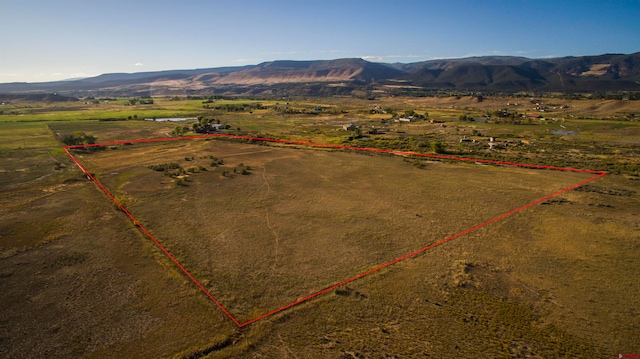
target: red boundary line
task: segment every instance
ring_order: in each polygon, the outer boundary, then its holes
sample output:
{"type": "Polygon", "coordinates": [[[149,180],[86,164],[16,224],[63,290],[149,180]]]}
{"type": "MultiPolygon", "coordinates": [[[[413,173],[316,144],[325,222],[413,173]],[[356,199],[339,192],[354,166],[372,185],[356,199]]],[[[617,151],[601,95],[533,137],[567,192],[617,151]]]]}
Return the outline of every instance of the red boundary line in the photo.
{"type": "Polygon", "coordinates": [[[63,150],[71,159],[133,222],[136,226],[140,228],[173,263],[201,290],[206,294],[237,327],[241,328],[300,304],[349,283],[443,244],[500,220],[566,192],[607,175],[609,172],[603,171],[512,162],[433,154],[427,154],[408,151],[399,151],[328,144],[257,137],[222,134],[204,135],[161,138],[111,142],[95,144],[64,146],[63,150]],[[200,284],[136,218],[71,154],[70,149],[84,149],[88,147],[100,147],[112,145],[128,145],[142,143],[149,143],[203,138],[221,138],[240,139],[258,142],[267,142],[306,146],[378,153],[385,153],[406,156],[423,157],[510,166],[561,171],[577,172],[594,174],[594,176],[524,205],[436,242],[410,253],[323,289],[286,305],[242,323],[238,322],[232,314],[200,284]]]}

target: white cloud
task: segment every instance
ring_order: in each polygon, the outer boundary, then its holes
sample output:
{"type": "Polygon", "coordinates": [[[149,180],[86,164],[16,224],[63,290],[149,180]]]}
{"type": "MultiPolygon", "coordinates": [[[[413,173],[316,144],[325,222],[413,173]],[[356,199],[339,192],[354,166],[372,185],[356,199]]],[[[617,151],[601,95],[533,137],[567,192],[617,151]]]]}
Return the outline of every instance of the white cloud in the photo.
{"type": "Polygon", "coordinates": [[[430,57],[425,55],[407,54],[392,54],[388,55],[373,55],[361,56],[361,58],[368,61],[377,62],[408,61],[412,61],[428,59],[430,57]]]}
{"type": "Polygon", "coordinates": [[[360,57],[364,60],[369,61],[380,62],[384,60],[384,57],[380,56],[374,56],[369,55],[365,56],[360,57]]]}
{"type": "Polygon", "coordinates": [[[410,55],[387,55],[383,57],[386,58],[420,58],[424,56],[414,55],[408,54],[410,55]]]}
{"type": "Polygon", "coordinates": [[[138,62],[134,64],[134,66],[139,67],[144,66],[143,63],[138,62]]]}

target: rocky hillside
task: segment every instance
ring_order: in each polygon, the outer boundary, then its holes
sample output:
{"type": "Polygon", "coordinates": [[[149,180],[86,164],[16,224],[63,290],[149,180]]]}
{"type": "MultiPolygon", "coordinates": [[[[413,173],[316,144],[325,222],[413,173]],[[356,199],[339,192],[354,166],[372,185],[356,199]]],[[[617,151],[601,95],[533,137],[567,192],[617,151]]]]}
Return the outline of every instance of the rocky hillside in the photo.
{"type": "Polygon", "coordinates": [[[587,92],[598,91],[640,91],[640,52],[629,55],[610,55],[554,58],[550,59],[529,59],[518,57],[481,57],[447,60],[438,60],[402,65],[402,69],[410,73],[410,78],[413,84],[428,88],[441,88],[516,91],[530,90],[545,91],[587,92]]]}
{"type": "Polygon", "coordinates": [[[0,93],[20,93],[53,92],[74,96],[99,95],[119,96],[189,94],[254,94],[258,95],[281,94],[325,95],[338,94],[348,94],[354,91],[410,88],[483,91],[492,92],[547,91],[571,92],[640,91],[640,52],[628,55],[619,54],[541,59],[530,59],[522,57],[473,57],[460,59],[436,60],[405,64],[389,64],[369,62],[361,59],[348,59],[305,61],[273,61],[250,66],[121,74],[107,74],[81,80],[41,83],[18,83],[0,84],[0,93]]]}

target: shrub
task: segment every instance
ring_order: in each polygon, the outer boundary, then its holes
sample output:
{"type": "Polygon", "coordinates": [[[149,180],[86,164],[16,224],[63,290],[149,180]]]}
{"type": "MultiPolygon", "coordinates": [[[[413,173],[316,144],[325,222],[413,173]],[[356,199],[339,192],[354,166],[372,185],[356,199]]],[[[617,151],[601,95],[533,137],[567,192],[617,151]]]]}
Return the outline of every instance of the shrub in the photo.
{"type": "Polygon", "coordinates": [[[167,163],[154,165],[150,165],[149,168],[155,171],[161,172],[163,171],[167,171],[181,168],[179,164],[177,163],[171,162],[173,163],[167,163]]]}
{"type": "Polygon", "coordinates": [[[447,145],[446,142],[436,141],[435,141],[431,143],[431,146],[433,151],[438,154],[442,154],[446,153],[446,149],[447,145]]]}
{"type": "Polygon", "coordinates": [[[223,160],[222,159],[218,159],[214,157],[211,157],[212,161],[210,164],[211,167],[216,167],[223,164],[223,160]]]}

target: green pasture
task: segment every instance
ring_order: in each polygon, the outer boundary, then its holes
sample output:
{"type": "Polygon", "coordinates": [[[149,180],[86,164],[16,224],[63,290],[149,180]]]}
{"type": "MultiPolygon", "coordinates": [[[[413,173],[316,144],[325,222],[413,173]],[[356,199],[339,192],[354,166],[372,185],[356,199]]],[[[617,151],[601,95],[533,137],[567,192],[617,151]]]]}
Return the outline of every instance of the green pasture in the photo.
{"type": "Polygon", "coordinates": [[[46,147],[55,147],[59,144],[53,135],[46,122],[0,122],[0,151],[24,149],[32,149],[46,147]]]}
{"type": "MultiPolygon", "coordinates": [[[[137,119],[152,118],[181,117],[196,117],[201,115],[206,116],[213,110],[203,108],[203,100],[196,100],[182,99],[178,100],[154,99],[154,104],[146,105],[130,105],[126,99],[118,99],[114,101],[102,102],[98,104],[79,102],[50,104],[46,103],[10,104],[0,106],[0,122],[23,121],[56,121],[126,119],[137,116],[137,119]]],[[[258,101],[232,100],[216,101],[208,105],[254,103],[260,102],[258,101]]]]}

